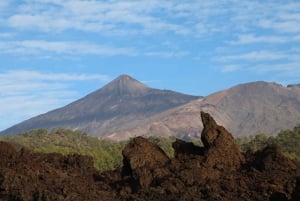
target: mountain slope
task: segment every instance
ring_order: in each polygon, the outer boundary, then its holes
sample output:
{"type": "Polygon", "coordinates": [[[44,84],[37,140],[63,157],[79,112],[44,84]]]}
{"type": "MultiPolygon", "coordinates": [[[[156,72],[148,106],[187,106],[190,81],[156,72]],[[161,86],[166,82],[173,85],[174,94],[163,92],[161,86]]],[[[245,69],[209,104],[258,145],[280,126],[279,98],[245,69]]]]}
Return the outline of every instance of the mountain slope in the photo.
{"type": "Polygon", "coordinates": [[[299,91],[274,83],[260,82],[256,82],[252,83],[237,86],[228,90],[218,98],[219,94],[215,94],[206,98],[204,101],[206,105],[202,108],[220,115],[220,121],[224,122],[226,126],[230,126],[230,131],[236,136],[241,135],[265,133],[271,135],[277,134],[281,130],[290,129],[300,123],[300,95],[299,91]]]}
{"type": "Polygon", "coordinates": [[[102,88],[90,94],[83,98],[64,107],[38,116],[16,125],[2,132],[1,134],[14,134],[31,129],[40,128],[49,128],[62,127],[77,130],[75,129],[82,130],[92,135],[101,136],[105,134],[123,129],[131,128],[145,122],[150,116],[189,102],[200,97],[182,94],[167,90],[161,90],[150,88],[138,81],[127,75],[122,75],[102,88]]]}
{"type": "Polygon", "coordinates": [[[200,98],[191,102],[169,110],[154,116],[149,121],[134,128],[111,133],[106,136],[111,139],[119,140],[138,135],[157,135],[170,136],[175,135],[184,138],[200,138],[200,133],[202,126],[199,120],[200,118],[199,111],[205,111],[213,115],[218,123],[224,125],[235,136],[241,136],[258,134],[263,133],[270,135],[274,135],[283,130],[290,129],[299,124],[300,124],[300,92],[299,88],[295,86],[291,87],[284,87],[275,83],[257,82],[238,85],[226,90],[215,93],[204,98],[200,98]]]}
{"type": "Polygon", "coordinates": [[[81,130],[96,136],[109,138],[115,140],[123,140],[131,137],[143,135],[166,136],[176,136],[180,138],[187,139],[200,138],[200,132],[202,127],[199,112],[202,111],[209,112],[216,120],[220,124],[226,126],[231,133],[235,136],[253,135],[263,133],[270,135],[274,135],[278,133],[282,130],[291,129],[300,123],[300,85],[289,85],[286,87],[275,83],[261,82],[255,82],[238,85],[228,89],[210,95],[206,97],[199,97],[186,95],[166,90],[161,90],[150,88],[138,81],[126,75],[122,75],[105,86],[81,99],[61,108],[33,118],[16,125],[2,132],[1,134],[14,134],[31,129],[38,128],[49,128],[62,127],[77,130],[81,130]]]}

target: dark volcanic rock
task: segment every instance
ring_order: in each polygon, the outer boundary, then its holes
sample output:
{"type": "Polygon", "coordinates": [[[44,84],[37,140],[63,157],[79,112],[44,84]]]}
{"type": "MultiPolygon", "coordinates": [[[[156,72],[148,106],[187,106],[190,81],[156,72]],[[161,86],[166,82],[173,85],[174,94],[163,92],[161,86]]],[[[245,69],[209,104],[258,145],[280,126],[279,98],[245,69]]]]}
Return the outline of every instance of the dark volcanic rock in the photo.
{"type": "Polygon", "coordinates": [[[297,179],[296,184],[296,186],[292,195],[292,201],[299,201],[300,199],[300,175],[297,179]]]}
{"type": "Polygon", "coordinates": [[[0,141],[0,154],[1,158],[12,157],[14,157],[17,153],[17,152],[14,147],[10,144],[3,142],[0,141]]]}
{"type": "Polygon", "coordinates": [[[138,182],[141,187],[146,188],[150,185],[157,176],[165,176],[165,172],[158,171],[160,167],[163,167],[169,160],[168,156],[160,149],[157,145],[153,144],[146,139],[142,137],[137,137],[132,140],[125,148],[122,153],[124,158],[123,175],[126,176],[133,176],[138,182]]]}
{"type": "Polygon", "coordinates": [[[238,148],[234,143],[233,137],[223,126],[219,126],[211,116],[207,113],[201,112],[201,117],[204,127],[201,135],[201,139],[204,145],[205,149],[206,164],[211,167],[213,166],[219,168],[217,169],[222,169],[235,170],[239,168],[241,164],[245,161],[244,156],[240,152],[238,148]]]}
{"type": "Polygon", "coordinates": [[[176,140],[172,145],[175,151],[175,157],[179,157],[181,155],[191,154],[194,155],[203,155],[204,151],[204,149],[202,147],[196,146],[191,142],[186,142],[182,140],[178,139],[176,139],[176,140]]]}
{"type": "Polygon", "coordinates": [[[202,112],[201,115],[204,126],[202,137],[204,147],[199,147],[193,144],[177,139],[173,144],[175,151],[175,158],[171,159],[158,147],[142,137],[138,137],[131,140],[123,151],[124,162],[122,170],[118,169],[111,171],[100,172],[94,169],[91,157],[75,155],[64,156],[60,154],[42,154],[23,149],[16,150],[12,145],[0,141],[0,201],[41,201],[64,200],[80,201],[85,200],[94,201],[98,200],[113,201],[129,201],[133,200],[142,201],[155,201],[159,200],[170,201],[253,201],[298,201],[300,197],[300,163],[284,157],[278,147],[270,146],[256,153],[249,153],[244,156],[235,145],[231,134],[224,128],[218,125],[210,115],[202,112]]]}
{"type": "Polygon", "coordinates": [[[96,171],[93,166],[93,161],[90,157],[75,155],[64,156],[60,154],[43,154],[37,153],[24,149],[17,151],[9,144],[4,142],[0,142],[0,201],[38,201],[67,200],[71,201],[88,200],[99,200],[99,196],[105,200],[116,200],[114,194],[109,189],[108,185],[104,184],[100,185],[95,182],[92,175],[96,171]]]}
{"type": "Polygon", "coordinates": [[[280,169],[286,171],[284,170],[291,169],[296,169],[297,167],[294,162],[287,158],[282,154],[282,152],[278,146],[277,146],[272,145],[268,146],[262,150],[257,152],[256,155],[254,162],[254,165],[258,170],[263,171],[270,171],[276,169],[280,169]]]}
{"type": "Polygon", "coordinates": [[[136,137],[126,146],[122,153],[125,161],[130,165],[130,167],[133,171],[137,169],[146,167],[150,169],[153,169],[157,167],[157,166],[161,166],[165,164],[169,159],[167,155],[156,145],[150,142],[146,139],[142,137],[136,137]]]}

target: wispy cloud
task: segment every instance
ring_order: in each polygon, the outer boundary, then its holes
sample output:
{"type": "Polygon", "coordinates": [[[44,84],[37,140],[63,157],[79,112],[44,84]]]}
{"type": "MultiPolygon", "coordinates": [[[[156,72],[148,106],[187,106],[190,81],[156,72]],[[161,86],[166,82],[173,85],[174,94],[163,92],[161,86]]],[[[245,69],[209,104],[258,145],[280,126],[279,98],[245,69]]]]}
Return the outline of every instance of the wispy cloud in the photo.
{"type": "Polygon", "coordinates": [[[277,72],[276,75],[280,77],[287,77],[285,76],[292,77],[300,77],[300,72],[299,63],[295,63],[289,62],[291,63],[281,63],[270,65],[263,65],[265,64],[258,65],[254,67],[249,67],[248,69],[257,73],[271,73],[277,72]]]}
{"type": "Polygon", "coordinates": [[[190,53],[188,51],[172,49],[166,46],[164,51],[158,50],[148,50],[138,51],[137,49],[130,47],[116,47],[107,45],[103,45],[93,44],[86,42],[64,41],[56,41],[34,40],[26,40],[24,41],[0,41],[0,53],[4,54],[23,55],[45,55],[43,56],[51,55],[55,55],[59,57],[62,55],[64,56],[69,55],[89,55],[112,56],[130,56],[132,57],[137,56],[160,57],[164,58],[179,57],[183,57],[188,55],[190,53]]]}
{"type": "Polygon", "coordinates": [[[41,54],[45,53],[60,54],[74,55],[79,54],[89,54],[109,56],[122,55],[132,56],[136,54],[135,50],[131,48],[126,48],[116,47],[105,45],[98,45],[85,42],[61,41],[56,41],[34,40],[26,40],[22,41],[10,41],[0,42],[0,53],[19,54],[41,54]]]}
{"type": "Polygon", "coordinates": [[[276,31],[276,32],[287,33],[300,33],[300,21],[289,20],[281,21],[274,21],[267,19],[269,20],[262,20],[258,23],[260,27],[267,29],[272,29],[276,31]]]}
{"type": "Polygon", "coordinates": [[[172,50],[168,51],[147,52],[144,53],[145,56],[156,57],[170,58],[179,57],[183,57],[189,55],[189,52],[187,51],[170,51],[172,50]]]}
{"type": "Polygon", "coordinates": [[[281,44],[295,42],[300,42],[300,35],[290,36],[278,36],[276,35],[272,36],[268,35],[263,36],[259,36],[251,34],[242,34],[244,35],[239,35],[237,40],[235,41],[229,41],[228,44],[239,45],[249,44],[258,43],[266,43],[277,44],[281,44]]]}
{"type": "Polygon", "coordinates": [[[31,1],[18,7],[18,11],[8,19],[8,24],[12,27],[23,29],[37,29],[45,32],[62,31],[70,29],[91,32],[98,32],[102,34],[129,34],[142,33],[146,34],[164,31],[170,31],[176,33],[184,33],[186,32],[185,28],[178,24],[163,20],[152,14],[159,12],[164,12],[170,7],[170,3],[166,3],[159,1],[84,1],[55,1],[51,2],[47,1],[31,1]]]}
{"type": "MultiPolygon", "coordinates": [[[[159,34],[165,34],[186,35],[196,37],[200,34],[205,35],[216,32],[223,31],[222,20],[227,19],[227,23],[231,23],[231,13],[243,7],[243,3],[233,2],[231,7],[223,7],[225,3],[221,1],[200,2],[160,1],[155,0],[147,1],[82,1],[78,0],[70,1],[27,1],[20,5],[16,5],[16,11],[7,19],[7,25],[11,27],[23,30],[38,30],[44,32],[61,32],[67,30],[75,30],[87,32],[96,32],[103,35],[131,35],[142,34],[146,35],[159,34]]],[[[233,22],[231,25],[235,27],[233,22]]]]}
{"type": "Polygon", "coordinates": [[[15,4],[14,12],[7,19],[7,25],[11,27],[23,30],[32,30],[46,32],[60,32],[68,30],[75,30],[87,32],[92,32],[104,35],[119,35],[154,34],[171,33],[177,35],[185,35],[197,37],[201,34],[207,35],[214,33],[233,31],[243,31],[251,29],[254,27],[266,29],[271,29],[280,32],[299,32],[299,12],[300,4],[296,2],[288,2],[284,5],[280,2],[237,1],[233,0],[227,1],[190,1],[186,2],[178,1],[160,1],[156,0],[146,1],[85,1],[79,0],[65,1],[31,0],[19,4],[15,4]]]}
{"type": "Polygon", "coordinates": [[[10,71],[0,72],[0,109],[1,127],[4,128],[10,126],[14,123],[24,120],[35,115],[37,115],[62,106],[78,98],[79,94],[76,89],[72,88],[72,82],[85,82],[93,80],[98,80],[104,83],[111,79],[107,75],[97,74],[80,74],[58,73],[50,73],[38,71],[14,70],[10,71]]]}
{"type": "Polygon", "coordinates": [[[254,52],[250,52],[242,54],[225,56],[221,56],[217,58],[215,58],[219,61],[225,62],[232,61],[240,60],[257,61],[271,61],[285,59],[289,58],[289,55],[286,54],[281,52],[263,51],[252,51],[254,52]]]}
{"type": "Polygon", "coordinates": [[[20,70],[11,70],[13,71],[8,71],[1,73],[0,74],[0,80],[3,81],[11,81],[15,79],[17,80],[32,81],[80,81],[95,80],[99,80],[103,82],[107,82],[110,78],[106,75],[98,74],[80,74],[60,73],[46,73],[38,71],[20,70]]]}
{"type": "Polygon", "coordinates": [[[69,31],[87,34],[92,37],[85,38],[85,42],[79,41],[50,41],[39,35],[40,40],[32,39],[1,42],[0,49],[1,53],[31,53],[46,52],[61,54],[90,54],[110,56],[121,55],[125,56],[142,55],[165,57],[184,55],[188,50],[182,49],[175,51],[158,49],[151,51],[147,51],[147,46],[138,46],[134,43],[139,37],[151,41],[155,38],[157,43],[161,42],[158,38],[168,38],[172,43],[177,44],[181,41],[193,41],[200,46],[203,40],[213,43],[223,39],[217,36],[228,36],[227,45],[237,45],[257,43],[280,44],[287,44],[300,41],[299,32],[300,23],[299,16],[300,2],[288,2],[284,4],[280,2],[238,1],[234,0],[226,1],[160,1],[156,0],[146,1],[94,1],[72,0],[68,1],[54,0],[28,0],[14,5],[14,9],[5,19],[5,26],[20,32],[25,31],[49,35],[62,35],[69,31]],[[266,34],[251,34],[254,29],[266,34]],[[99,41],[106,41],[111,39],[107,46],[99,41]],[[282,36],[282,33],[289,33],[289,36],[282,36]],[[232,38],[237,38],[236,42],[232,38]]]}
{"type": "MultiPolygon", "coordinates": [[[[234,72],[240,70],[241,66],[237,65],[227,65],[225,66],[220,67],[222,68],[218,67],[222,70],[220,71],[226,73],[234,72]]],[[[217,69],[219,68],[214,68],[217,69]]]]}
{"type": "Polygon", "coordinates": [[[12,38],[16,35],[13,33],[5,32],[1,32],[3,33],[0,33],[0,39],[2,38],[5,39],[12,38]]]}

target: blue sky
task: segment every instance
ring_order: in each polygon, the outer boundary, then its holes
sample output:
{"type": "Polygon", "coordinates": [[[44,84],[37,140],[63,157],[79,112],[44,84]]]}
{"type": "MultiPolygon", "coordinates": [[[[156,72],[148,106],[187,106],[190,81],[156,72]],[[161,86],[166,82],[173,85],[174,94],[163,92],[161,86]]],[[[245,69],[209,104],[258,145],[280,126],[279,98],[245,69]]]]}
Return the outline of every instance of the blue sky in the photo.
{"type": "Polygon", "coordinates": [[[195,95],[206,95],[242,83],[260,80],[285,84],[300,83],[300,2],[288,0],[261,1],[257,0],[242,1],[238,0],[201,0],[197,1],[157,0],[138,1],[116,0],[97,1],[93,0],[6,0],[0,2],[0,130],[31,117],[65,105],[101,87],[121,74],[128,74],[154,88],[169,89],[195,95]]]}

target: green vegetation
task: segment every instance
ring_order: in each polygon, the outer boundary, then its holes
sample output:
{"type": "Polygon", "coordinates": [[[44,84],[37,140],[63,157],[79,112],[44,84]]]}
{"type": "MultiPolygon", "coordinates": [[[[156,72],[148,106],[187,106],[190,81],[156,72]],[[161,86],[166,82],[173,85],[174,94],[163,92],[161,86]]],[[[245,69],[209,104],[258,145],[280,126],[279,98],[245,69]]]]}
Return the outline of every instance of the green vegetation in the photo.
{"type": "MultiPolygon", "coordinates": [[[[56,129],[49,132],[47,129],[37,129],[17,135],[10,135],[1,137],[0,140],[15,143],[35,151],[45,153],[50,153],[55,152],[63,154],[77,153],[78,154],[92,156],[94,159],[94,164],[97,169],[101,170],[105,170],[117,168],[122,165],[122,151],[128,141],[117,142],[101,139],[87,135],[88,134],[82,132],[63,129],[56,129]]],[[[277,136],[273,136],[269,137],[263,134],[235,139],[237,145],[239,145],[242,151],[249,151],[254,152],[270,144],[275,144],[280,146],[286,156],[300,161],[300,125],[291,130],[281,131],[277,136]]],[[[174,157],[174,151],[171,144],[175,141],[175,137],[166,138],[160,137],[149,137],[148,139],[162,148],[169,157],[174,157]]],[[[200,141],[193,141],[194,144],[201,146],[203,145],[200,141]]]]}
{"type": "Polygon", "coordinates": [[[170,158],[174,157],[174,150],[172,146],[172,144],[176,139],[175,137],[165,138],[163,137],[151,136],[147,139],[151,142],[159,146],[170,158]]]}
{"type": "Polygon", "coordinates": [[[249,151],[254,152],[263,148],[268,145],[273,144],[278,145],[282,150],[285,155],[290,158],[295,159],[300,161],[300,125],[298,125],[292,130],[288,130],[282,131],[276,136],[267,136],[263,134],[258,134],[260,135],[246,137],[238,138],[236,140],[236,144],[239,145],[242,151],[249,151]]]}
{"type": "MultiPolygon", "coordinates": [[[[65,155],[73,153],[84,155],[92,156],[94,160],[94,164],[97,169],[102,170],[114,169],[120,167],[122,164],[123,157],[122,156],[122,151],[128,141],[117,142],[111,141],[90,136],[83,132],[79,131],[75,131],[59,128],[61,129],[56,129],[49,132],[47,129],[39,129],[33,130],[16,135],[9,135],[1,137],[0,140],[9,142],[23,146],[37,152],[48,153],[60,153],[65,155]]],[[[173,157],[174,151],[172,147],[172,143],[175,139],[174,137],[169,139],[164,138],[160,137],[149,137],[149,140],[161,147],[167,154],[168,156],[173,157]]]]}
{"type": "Polygon", "coordinates": [[[94,164],[96,168],[100,170],[113,169],[119,167],[122,163],[123,156],[122,158],[121,150],[125,147],[126,142],[114,142],[89,136],[85,133],[78,131],[74,131],[63,129],[59,129],[53,130],[49,132],[45,129],[38,129],[23,133],[18,135],[10,136],[5,136],[1,138],[1,140],[10,142],[15,143],[28,148],[35,151],[45,153],[50,153],[54,152],[59,153],[66,155],[67,154],[74,153],[91,156],[94,158],[94,164]]]}

